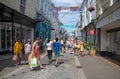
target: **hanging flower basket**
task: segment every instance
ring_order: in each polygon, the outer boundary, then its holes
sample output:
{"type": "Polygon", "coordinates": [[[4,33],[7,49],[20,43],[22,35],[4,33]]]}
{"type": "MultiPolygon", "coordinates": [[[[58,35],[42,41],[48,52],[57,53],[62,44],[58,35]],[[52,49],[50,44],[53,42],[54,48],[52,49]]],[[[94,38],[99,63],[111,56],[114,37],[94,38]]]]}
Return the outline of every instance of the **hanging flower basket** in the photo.
{"type": "Polygon", "coordinates": [[[43,21],[42,19],[37,19],[38,24],[39,23],[43,21]]]}
{"type": "Polygon", "coordinates": [[[95,8],[91,6],[92,7],[90,7],[87,9],[91,12],[95,10],[95,8]]]}

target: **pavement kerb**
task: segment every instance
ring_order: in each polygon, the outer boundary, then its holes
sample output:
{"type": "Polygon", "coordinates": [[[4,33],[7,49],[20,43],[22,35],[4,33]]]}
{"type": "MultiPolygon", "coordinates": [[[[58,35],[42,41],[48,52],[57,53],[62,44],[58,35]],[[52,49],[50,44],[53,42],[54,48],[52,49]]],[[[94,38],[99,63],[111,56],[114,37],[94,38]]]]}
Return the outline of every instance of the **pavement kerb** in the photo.
{"type": "MultiPolygon", "coordinates": [[[[25,68],[27,65],[23,65],[25,66],[22,66],[11,72],[6,74],[6,75],[1,76],[0,79],[5,79],[12,75],[25,68]]],[[[41,57],[41,59],[46,56],[46,54],[42,54],[41,57]]]]}
{"type": "Polygon", "coordinates": [[[78,56],[74,56],[74,58],[77,70],[77,73],[78,77],[77,75],[78,79],[87,79],[87,78],[84,72],[81,64],[78,58],[78,56]]]}
{"type": "Polygon", "coordinates": [[[74,56],[75,62],[77,68],[82,68],[82,66],[77,56],[74,56]]]}

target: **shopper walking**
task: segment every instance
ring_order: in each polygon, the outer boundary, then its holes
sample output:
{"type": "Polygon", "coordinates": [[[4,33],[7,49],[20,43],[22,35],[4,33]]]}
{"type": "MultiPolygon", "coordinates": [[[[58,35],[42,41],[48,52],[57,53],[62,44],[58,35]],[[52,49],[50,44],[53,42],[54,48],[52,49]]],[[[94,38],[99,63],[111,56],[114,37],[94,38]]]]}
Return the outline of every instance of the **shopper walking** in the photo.
{"type": "Polygon", "coordinates": [[[71,39],[69,39],[67,43],[68,49],[68,53],[71,54],[72,52],[73,43],[71,39]]]}
{"type": "Polygon", "coordinates": [[[53,42],[48,39],[46,45],[47,50],[47,54],[49,61],[49,65],[52,61],[52,54],[53,42]]]}
{"type": "Polygon", "coordinates": [[[63,57],[65,55],[63,54],[64,52],[63,44],[64,46],[63,36],[60,40],[61,48],[60,53],[63,57]]]}
{"type": "Polygon", "coordinates": [[[19,64],[21,64],[22,53],[22,49],[23,47],[20,39],[17,39],[14,44],[14,50],[13,48],[14,54],[15,57],[16,55],[16,60],[15,58],[16,62],[16,66],[17,68],[19,64]]]}
{"type": "Polygon", "coordinates": [[[77,43],[76,48],[77,46],[77,55],[80,55],[80,51],[81,45],[80,44],[80,40],[78,40],[77,43]]]}
{"type": "Polygon", "coordinates": [[[56,60],[56,68],[58,65],[60,53],[60,42],[58,40],[60,39],[56,38],[54,43],[53,44],[55,54],[56,60]]]}
{"type": "Polygon", "coordinates": [[[82,41],[80,41],[80,48],[81,56],[84,56],[84,50],[85,50],[84,46],[84,42],[82,41]]]}
{"type": "Polygon", "coordinates": [[[28,61],[28,57],[31,51],[31,47],[32,48],[30,40],[28,40],[24,47],[25,57],[25,64],[29,63],[28,62],[27,59],[28,61]]]}
{"type": "Polygon", "coordinates": [[[43,53],[46,53],[46,46],[48,39],[47,37],[43,44],[43,53]]]}
{"type": "Polygon", "coordinates": [[[30,59],[34,57],[36,58],[38,63],[39,63],[40,68],[44,68],[45,67],[41,64],[40,57],[40,52],[38,43],[40,42],[40,38],[37,38],[34,43],[33,43],[31,52],[28,57],[28,61],[30,65],[30,59]]]}

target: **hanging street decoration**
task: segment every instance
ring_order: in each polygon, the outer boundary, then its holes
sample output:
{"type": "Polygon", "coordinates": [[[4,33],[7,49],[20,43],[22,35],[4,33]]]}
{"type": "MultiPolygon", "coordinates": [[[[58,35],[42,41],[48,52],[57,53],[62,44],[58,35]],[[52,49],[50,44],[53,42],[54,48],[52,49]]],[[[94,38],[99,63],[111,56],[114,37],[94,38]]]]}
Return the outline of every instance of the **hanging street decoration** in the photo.
{"type": "Polygon", "coordinates": [[[70,7],[52,7],[52,12],[58,12],[63,10],[76,11],[81,11],[81,10],[80,6],[72,6],[70,7]]]}

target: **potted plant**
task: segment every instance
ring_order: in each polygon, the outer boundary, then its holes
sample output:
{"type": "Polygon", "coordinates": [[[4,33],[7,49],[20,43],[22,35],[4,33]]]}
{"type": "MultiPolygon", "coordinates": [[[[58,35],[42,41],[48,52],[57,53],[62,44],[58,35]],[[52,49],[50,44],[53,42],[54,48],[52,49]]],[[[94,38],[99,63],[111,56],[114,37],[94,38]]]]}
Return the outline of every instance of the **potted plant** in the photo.
{"type": "Polygon", "coordinates": [[[86,50],[90,51],[89,52],[90,57],[91,56],[95,56],[96,55],[96,51],[94,45],[95,44],[91,41],[87,42],[85,46],[86,50]]]}

